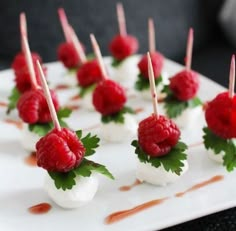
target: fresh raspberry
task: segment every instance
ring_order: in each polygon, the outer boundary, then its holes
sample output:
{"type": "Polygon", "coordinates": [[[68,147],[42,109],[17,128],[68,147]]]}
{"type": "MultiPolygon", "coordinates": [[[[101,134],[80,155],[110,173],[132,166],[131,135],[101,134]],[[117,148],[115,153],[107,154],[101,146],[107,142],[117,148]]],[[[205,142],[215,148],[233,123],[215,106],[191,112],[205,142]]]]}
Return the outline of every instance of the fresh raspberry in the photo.
{"type": "Polygon", "coordinates": [[[213,133],[224,139],[227,139],[236,138],[236,96],[235,96],[231,99],[228,92],[224,92],[216,96],[212,101],[208,102],[208,104],[206,108],[205,115],[206,121],[209,128],[213,133]]]}
{"type": "Polygon", "coordinates": [[[102,75],[101,70],[97,61],[98,60],[93,60],[85,63],[78,69],[77,74],[77,78],[78,82],[81,87],[86,87],[98,82],[102,80],[102,75]]]}
{"type": "MultiPolygon", "coordinates": [[[[71,43],[66,42],[61,44],[60,44],[57,51],[58,59],[63,63],[66,68],[77,68],[80,64],[80,59],[75,49],[73,44],[71,43]]],[[[84,50],[84,47],[83,48],[84,50]]]]}
{"type": "MultiPolygon", "coordinates": [[[[47,103],[42,89],[32,89],[22,94],[19,100],[18,99],[17,107],[20,118],[25,122],[30,124],[39,123],[45,123],[50,122],[52,121],[47,103]]],[[[52,100],[56,110],[57,112],[59,108],[58,98],[57,100],[56,94],[52,90],[51,92],[52,100]]]]}
{"type": "Polygon", "coordinates": [[[111,52],[113,57],[118,60],[120,61],[124,59],[137,52],[139,45],[137,40],[135,37],[128,35],[125,36],[117,35],[112,40],[109,46],[110,52],[111,52]]]}
{"type": "Polygon", "coordinates": [[[126,101],[127,100],[125,92],[123,88],[119,84],[112,80],[107,79],[102,81],[96,86],[96,87],[93,93],[93,104],[96,110],[102,114],[103,115],[110,115],[118,112],[123,108],[126,101]]]}
{"type": "Polygon", "coordinates": [[[76,133],[66,128],[62,128],[61,130],[54,129],[45,136],[38,141],[36,145],[36,154],[37,162],[38,166],[43,168],[48,171],[59,172],[67,172],[75,168],[80,164],[83,159],[85,153],[85,149],[81,141],[77,138],[76,133]]]}
{"type": "Polygon", "coordinates": [[[176,125],[173,121],[161,115],[157,118],[157,116],[155,115],[151,115],[139,123],[138,134],[138,140],[141,147],[145,152],[148,155],[152,157],[158,157],[163,156],[169,153],[172,147],[174,147],[177,143],[179,139],[180,135],[180,131],[176,125]]]}
{"type": "MultiPolygon", "coordinates": [[[[150,53],[153,69],[155,79],[156,78],[160,77],[163,67],[164,63],[164,59],[163,55],[158,52],[154,52],[150,53]]],[[[144,55],[140,61],[139,60],[138,67],[142,76],[148,79],[149,78],[148,67],[148,62],[147,55],[144,55]]]]}
{"type": "MultiPolygon", "coordinates": [[[[12,67],[14,71],[15,75],[15,79],[16,87],[20,93],[24,93],[26,91],[30,90],[32,86],[31,85],[30,75],[28,69],[27,63],[24,54],[21,52],[16,55],[14,60],[12,64],[12,67]]],[[[36,53],[31,53],[32,57],[33,64],[36,77],[36,78],[38,85],[41,85],[40,75],[39,70],[38,70],[36,61],[39,60],[40,63],[42,63],[42,60],[40,56],[36,53]]],[[[46,77],[46,72],[47,70],[44,66],[43,69],[45,75],[46,77]]]]}
{"type": "Polygon", "coordinates": [[[180,72],[170,79],[170,88],[176,98],[181,101],[187,101],[195,97],[198,91],[199,87],[199,77],[197,73],[196,72],[187,70],[182,70],[184,71],[180,72]]]}

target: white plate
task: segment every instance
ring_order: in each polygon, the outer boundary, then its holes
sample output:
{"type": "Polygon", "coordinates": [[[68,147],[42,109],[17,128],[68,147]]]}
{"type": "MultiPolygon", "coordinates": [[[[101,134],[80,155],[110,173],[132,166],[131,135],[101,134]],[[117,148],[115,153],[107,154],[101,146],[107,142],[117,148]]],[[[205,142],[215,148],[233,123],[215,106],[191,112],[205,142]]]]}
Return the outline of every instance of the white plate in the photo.
{"type": "MultiPolygon", "coordinates": [[[[236,172],[229,173],[222,167],[208,159],[204,147],[200,145],[189,149],[188,158],[190,169],[179,181],[166,187],[156,187],[146,184],[140,185],[127,192],[118,191],[120,186],[132,184],[135,180],[135,158],[134,149],[130,144],[130,140],[123,144],[103,144],[98,150],[94,159],[106,165],[116,177],[115,182],[100,176],[100,187],[93,201],[84,207],[76,210],[64,210],[54,204],[47,196],[42,187],[44,179],[45,171],[40,168],[27,166],[24,162],[24,158],[28,155],[19,144],[21,133],[15,126],[4,123],[5,115],[5,108],[0,107],[0,114],[0,220],[0,230],[8,231],[23,230],[45,231],[54,230],[60,231],[76,229],[81,230],[135,230],[155,230],[181,223],[192,219],[235,206],[236,202],[236,172]],[[118,222],[108,225],[104,223],[105,217],[116,211],[129,209],[144,202],[163,197],[171,197],[167,201],[157,206],[152,207],[118,222]],[[207,180],[216,175],[225,175],[223,180],[191,192],[180,198],[174,197],[175,193],[183,191],[200,182],[207,180]],[[31,206],[42,202],[49,202],[53,207],[48,214],[41,215],[32,215],[26,210],[31,206]]],[[[69,121],[74,129],[85,128],[99,123],[99,115],[94,112],[87,112],[83,110],[75,111],[69,121]]],[[[210,99],[223,90],[221,86],[202,76],[201,83],[200,97],[204,100],[210,99]]],[[[13,85],[13,74],[10,70],[0,72],[0,101],[6,101],[9,92],[13,85]]],[[[72,77],[64,77],[65,71],[59,63],[48,64],[48,76],[52,85],[72,77]]],[[[189,144],[193,144],[202,140],[202,134],[201,129],[204,123],[203,116],[194,129],[188,132],[183,132],[182,136],[184,141],[189,144]]],[[[137,116],[138,121],[151,113],[151,103],[138,98],[134,98],[128,102],[136,108],[142,106],[145,110],[137,116]]],[[[171,76],[183,67],[166,59],[165,69],[171,76]]],[[[77,92],[77,89],[59,91],[60,101],[65,104],[68,98],[77,92]]],[[[17,120],[15,112],[10,117],[17,120]]]]}

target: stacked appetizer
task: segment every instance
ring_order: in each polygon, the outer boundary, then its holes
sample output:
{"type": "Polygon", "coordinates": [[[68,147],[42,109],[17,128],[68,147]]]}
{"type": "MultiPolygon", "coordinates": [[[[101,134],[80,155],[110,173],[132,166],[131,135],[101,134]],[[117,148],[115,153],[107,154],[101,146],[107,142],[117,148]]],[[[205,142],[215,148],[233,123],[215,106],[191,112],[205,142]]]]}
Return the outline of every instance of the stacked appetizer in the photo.
{"type": "Polygon", "coordinates": [[[109,49],[112,55],[113,59],[112,66],[113,66],[112,71],[112,76],[115,80],[124,85],[128,87],[133,87],[138,71],[136,64],[137,64],[137,57],[133,56],[137,51],[139,46],[138,43],[137,39],[133,36],[127,34],[125,18],[123,7],[121,3],[117,3],[117,14],[119,29],[119,34],[113,37],[113,38],[109,45],[109,49]]]}
{"type": "Polygon", "coordinates": [[[60,206],[64,208],[74,208],[82,206],[93,199],[98,187],[98,181],[93,172],[97,172],[105,175],[112,179],[114,178],[111,173],[107,170],[105,166],[99,164],[85,158],[95,153],[95,150],[98,146],[99,138],[96,136],[92,136],[89,134],[82,138],[82,132],[80,131],[75,132],[67,128],[61,127],[57,117],[55,108],[42,70],[39,61],[38,66],[41,74],[44,92],[54,126],[53,130],[39,140],[36,145],[36,156],[38,165],[48,171],[45,183],[45,188],[52,200],[56,202],[60,206]]]}
{"type": "Polygon", "coordinates": [[[176,124],[170,119],[162,115],[159,115],[157,105],[157,97],[155,85],[155,79],[150,55],[148,52],[147,58],[148,56],[149,77],[150,81],[151,93],[153,100],[154,113],[140,122],[138,128],[138,140],[134,140],[131,145],[135,147],[135,152],[137,155],[139,160],[138,162],[136,175],[138,180],[147,182],[156,185],[165,185],[174,182],[188,170],[187,156],[185,153],[187,146],[180,141],[180,131],[176,124]]]}
{"type": "Polygon", "coordinates": [[[190,28],[188,37],[186,57],[186,68],[182,71],[173,76],[170,80],[170,84],[164,87],[163,91],[166,95],[164,102],[164,106],[166,113],[168,117],[173,119],[177,125],[181,128],[191,128],[195,123],[199,117],[202,109],[202,104],[200,100],[197,96],[200,84],[199,81],[199,75],[195,72],[191,70],[191,66],[193,43],[193,30],[194,29],[190,28]]]}
{"type": "MultiPolygon", "coordinates": [[[[162,93],[161,93],[164,84],[167,85],[168,83],[167,77],[165,74],[163,70],[164,62],[164,56],[156,50],[155,43],[155,34],[154,23],[152,19],[149,19],[148,24],[149,49],[149,51],[153,67],[154,74],[155,80],[155,84],[157,89],[158,97],[157,95],[158,99],[162,93]]],[[[144,99],[149,99],[151,100],[152,98],[150,94],[150,90],[148,69],[148,60],[147,55],[143,55],[141,59],[138,64],[139,71],[138,78],[138,79],[135,84],[135,89],[140,92],[140,93],[144,99]]]]}
{"type": "Polygon", "coordinates": [[[91,34],[91,40],[95,54],[99,63],[102,74],[103,79],[97,84],[93,92],[93,104],[97,112],[101,113],[102,117],[101,135],[105,140],[115,142],[119,142],[127,140],[127,138],[133,137],[136,133],[136,122],[130,113],[133,113],[132,109],[125,106],[127,99],[125,91],[121,85],[114,81],[108,78],[102,58],[100,50],[95,37],[91,34]]]}
{"type": "Polygon", "coordinates": [[[203,140],[204,138],[204,145],[208,152],[210,158],[224,165],[228,171],[232,171],[236,166],[236,144],[235,140],[236,136],[236,96],[234,95],[235,75],[235,57],[234,54],[231,61],[229,91],[218,94],[213,100],[207,103],[205,114],[205,118],[208,126],[203,129],[204,133],[203,140]]]}

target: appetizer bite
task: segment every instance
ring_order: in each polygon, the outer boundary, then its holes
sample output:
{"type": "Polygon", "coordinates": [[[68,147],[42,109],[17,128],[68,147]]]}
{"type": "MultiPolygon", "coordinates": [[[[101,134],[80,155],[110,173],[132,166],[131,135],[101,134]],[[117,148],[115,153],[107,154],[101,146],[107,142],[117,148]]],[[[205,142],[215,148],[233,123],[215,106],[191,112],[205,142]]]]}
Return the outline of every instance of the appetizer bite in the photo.
{"type": "Polygon", "coordinates": [[[153,103],[154,113],[140,122],[138,128],[138,140],[134,140],[131,145],[135,147],[135,154],[137,154],[138,160],[136,175],[138,180],[147,182],[156,185],[164,185],[171,183],[175,181],[185,173],[188,169],[187,155],[184,153],[187,147],[184,143],[180,141],[180,131],[176,124],[170,119],[158,113],[157,97],[155,85],[155,80],[150,54],[148,53],[148,60],[149,76],[152,99],[153,103]]]}
{"type": "Polygon", "coordinates": [[[137,52],[139,46],[138,44],[138,40],[133,36],[127,34],[125,18],[123,7],[121,3],[117,3],[117,14],[119,29],[119,34],[113,37],[113,38],[109,45],[109,49],[111,53],[113,58],[112,67],[112,73],[111,74],[114,79],[122,84],[129,87],[133,87],[134,83],[135,80],[138,73],[137,65],[138,59],[136,56],[132,56],[137,52]]]}
{"type": "Polygon", "coordinates": [[[114,179],[111,173],[104,166],[87,159],[86,157],[94,154],[99,142],[99,138],[96,136],[92,136],[89,134],[82,138],[82,131],[75,132],[67,128],[61,127],[57,117],[52,98],[45,79],[39,61],[38,63],[38,67],[40,71],[42,80],[44,93],[50,112],[54,127],[53,130],[39,140],[36,145],[36,157],[38,166],[43,168],[48,171],[45,183],[45,189],[52,200],[60,206],[64,208],[77,208],[87,203],[92,200],[97,190],[99,182],[94,173],[100,173],[112,179],[114,179]]]}
{"type": "Polygon", "coordinates": [[[194,125],[202,111],[202,105],[201,101],[197,96],[200,84],[199,79],[199,75],[195,72],[191,70],[192,53],[193,45],[193,30],[194,29],[190,28],[188,38],[186,56],[186,68],[182,71],[173,76],[170,80],[170,84],[164,87],[163,91],[166,95],[164,101],[164,105],[165,111],[168,117],[174,120],[177,125],[181,128],[190,128],[194,125]]]}
{"type": "MultiPolygon", "coordinates": [[[[37,84],[41,85],[40,84],[39,74],[37,69],[36,66],[36,60],[39,60],[42,65],[42,60],[38,53],[32,52],[30,53],[33,65],[33,66],[30,70],[23,50],[23,46],[22,37],[24,34],[27,38],[27,26],[25,13],[21,13],[20,16],[20,23],[21,45],[21,52],[18,53],[15,57],[12,64],[12,68],[14,72],[15,76],[14,83],[15,81],[15,87],[13,88],[9,97],[9,102],[7,111],[8,115],[12,110],[16,108],[16,105],[20,96],[20,95],[29,90],[32,88],[30,75],[35,75],[36,80],[37,84]]],[[[44,72],[45,75],[46,73],[46,68],[43,68],[44,72]]]]}
{"type": "Polygon", "coordinates": [[[115,142],[120,142],[125,141],[129,138],[135,136],[136,132],[137,125],[135,119],[129,114],[134,112],[133,110],[125,105],[127,99],[125,91],[121,85],[114,81],[108,78],[102,58],[100,50],[94,35],[91,35],[91,40],[93,47],[95,53],[102,73],[102,79],[96,86],[93,92],[93,104],[97,112],[101,113],[102,116],[101,135],[105,140],[115,142]]]}
{"type": "Polygon", "coordinates": [[[229,87],[229,91],[218,94],[212,101],[208,102],[206,107],[205,114],[205,118],[207,123],[207,127],[203,128],[204,134],[203,138],[205,147],[210,158],[219,163],[223,164],[228,171],[232,171],[236,166],[236,144],[235,140],[236,136],[236,107],[235,109],[236,101],[236,96],[234,95],[235,77],[235,57],[233,54],[231,62],[229,87]]]}
{"type": "MultiPolygon", "coordinates": [[[[164,56],[156,50],[155,41],[155,32],[153,19],[150,18],[148,21],[148,27],[149,47],[149,51],[153,67],[154,75],[155,79],[155,83],[157,90],[157,98],[161,97],[161,92],[164,86],[168,84],[168,80],[166,75],[163,70],[164,62],[164,56]]],[[[139,72],[137,81],[135,83],[135,89],[140,92],[140,93],[144,99],[146,99],[151,100],[152,98],[150,94],[150,90],[148,68],[148,59],[146,54],[144,55],[143,55],[138,64],[139,72]]]]}

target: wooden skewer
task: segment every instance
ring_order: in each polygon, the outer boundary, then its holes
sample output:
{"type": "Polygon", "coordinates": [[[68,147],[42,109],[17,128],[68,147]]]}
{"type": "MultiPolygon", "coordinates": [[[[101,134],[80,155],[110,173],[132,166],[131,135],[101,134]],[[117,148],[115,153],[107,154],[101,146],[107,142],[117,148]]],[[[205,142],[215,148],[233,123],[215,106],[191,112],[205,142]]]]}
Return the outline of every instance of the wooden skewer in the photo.
{"type": "Polygon", "coordinates": [[[60,21],[63,31],[65,39],[67,42],[71,42],[70,33],[69,25],[66,14],[63,8],[59,8],[58,11],[58,13],[60,21]]]}
{"type": "Polygon", "coordinates": [[[230,68],[229,84],[229,97],[232,98],[233,98],[234,94],[235,82],[235,55],[232,55],[231,63],[230,68]]]}
{"type": "Polygon", "coordinates": [[[81,63],[85,63],[87,60],[86,56],[79,40],[73,28],[69,25],[70,33],[71,40],[76,51],[81,61],[81,63]]]}
{"type": "Polygon", "coordinates": [[[105,67],[101,53],[99,46],[94,35],[92,34],[90,34],[90,37],[94,52],[98,61],[102,74],[103,79],[106,79],[107,77],[107,75],[105,67]]]}
{"type": "Polygon", "coordinates": [[[150,53],[155,52],[156,49],[155,44],[155,32],[154,23],[152,18],[149,18],[148,22],[148,26],[149,42],[149,51],[150,53]]]}
{"type": "Polygon", "coordinates": [[[60,131],[61,129],[60,123],[59,123],[55,108],[54,106],[50,92],[45,78],[44,73],[41,66],[39,61],[37,59],[37,66],[40,73],[40,76],[43,89],[44,93],[49,109],[52,120],[55,128],[60,131]]]}
{"type": "MultiPolygon", "coordinates": [[[[21,39],[24,34],[27,38],[28,37],[27,30],[26,16],[24,12],[20,13],[20,27],[21,39]]],[[[21,40],[21,47],[23,53],[23,43],[21,40]]]]}
{"type": "Polygon", "coordinates": [[[31,54],[29,46],[28,41],[25,35],[23,35],[21,39],[22,39],[23,51],[24,55],[26,59],[27,65],[29,71],[32,87],[36,89],[40,88],[37,82],[34,68],[31,54]]]}
{"type": "Polygon", "coordinates": [[[119,30],[121,36],[125,36],[127,35],[126,24],[124,11],[122,3],[117,3],[117,8],[116,6],[117,11],[117,15],[119,30]]]}
{"type": "Polygon", "coordinates": [[[159,115],[158,110],[157,95],[156,92],[155,81],[153,69],[151,59],[149,51],[147,54],[148,60],[148,68],[149,76],[150,88],[152,97],[152,101],[153,105],[154,113],[158,119],[159,115]]]}
{"type": "Polygon", "coordinates": [[[187,70],[191,70],[192,56],[193,44],[194,34],[193,36],[194,32],[192,28],[190,28],[189,31],[187,44],[186,55],[186,68],[187,70]]]}

